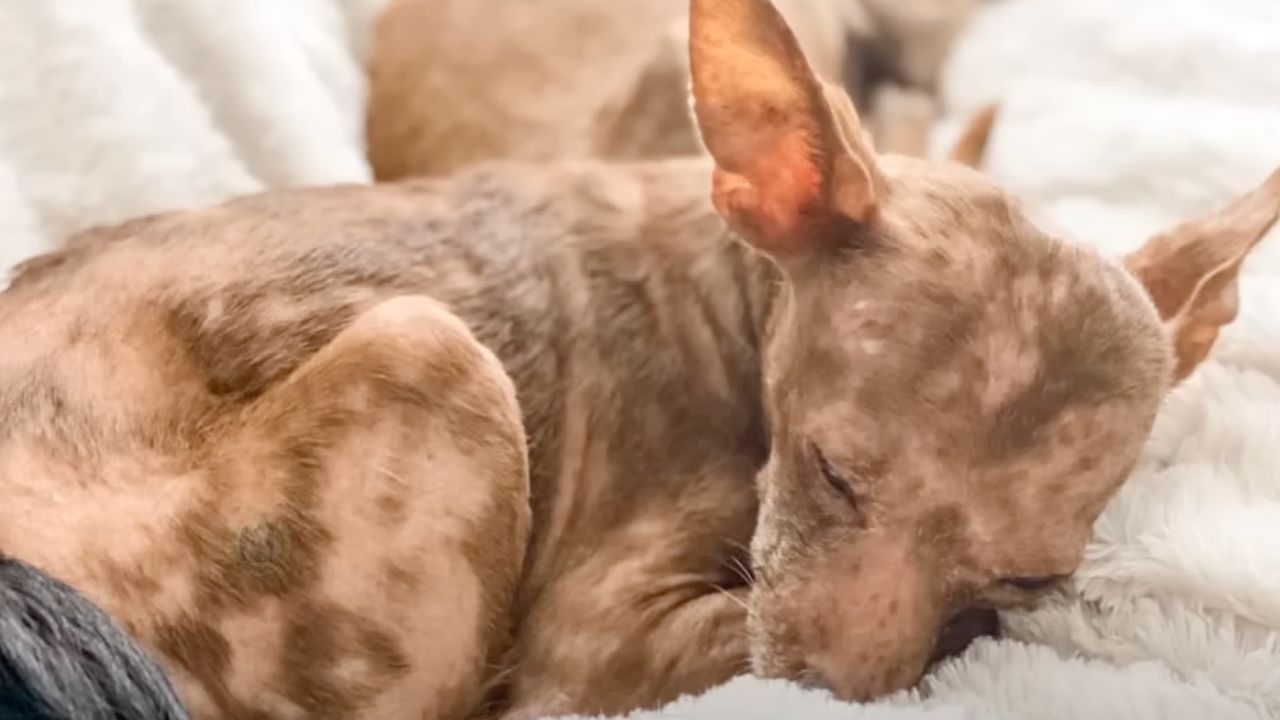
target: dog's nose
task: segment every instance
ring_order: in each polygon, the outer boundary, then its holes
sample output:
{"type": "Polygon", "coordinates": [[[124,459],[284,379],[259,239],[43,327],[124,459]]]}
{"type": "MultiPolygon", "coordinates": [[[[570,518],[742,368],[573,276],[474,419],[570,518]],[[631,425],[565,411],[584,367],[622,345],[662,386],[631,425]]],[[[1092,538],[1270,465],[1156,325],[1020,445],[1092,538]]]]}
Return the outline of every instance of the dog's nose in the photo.
{"type": "Polygon", "coordinates": [[[957,614],[942,627],[935,642],[933,652],[926,661],[918,655],[910,662],[887,662],[884,656],[878,656],[881,662],[868,662],[868,657],[877,658],[877,653],[854,653],[846,652],[814,654],[806,659],[805,668],[796,679],[803,685],[827,690],[842,700],[860,702],[869,701],[889,693],[915,685],[926,671],[939,661],[960,654],[974,640],[983,636],[997,636],[999,632],[998,614],[990,608],[971,608],[957,614]]]}
{"type": "Polygon", "coordinates": [[[855,666],[827,657],[809,659],[806,669],[796,680],[804,687],[828,691],[837,699],[847,702],[869,702],[888,694],[914,685],[920,679],[921,669],[917,664],[913,670],[906,663],[889,666],[879,666],[860,664],[855,666]]]}
{"type": "Polygon", "coordinates": [[[998,637],[1000,629],[998,616],[995,610],[988,608],[970,608],[954,616],[941,630],[931,660],[931,664],[959,655],[975,640],[980,637],[998,637]]]}

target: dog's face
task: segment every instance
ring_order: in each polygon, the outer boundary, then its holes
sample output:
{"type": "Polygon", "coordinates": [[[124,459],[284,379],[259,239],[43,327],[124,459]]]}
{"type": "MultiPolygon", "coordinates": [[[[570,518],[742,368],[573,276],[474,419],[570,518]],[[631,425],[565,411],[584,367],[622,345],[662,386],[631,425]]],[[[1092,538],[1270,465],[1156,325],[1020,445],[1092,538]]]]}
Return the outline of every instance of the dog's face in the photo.
{"type": "Polygon", "coordinates": [[[816,678],[858,699],[915,683],[934,652],[941,629],[957,614],[974,607],[1006,607],[1029,602],[1072,573],[1080,562],[1092,523],[1136,461],[1172,372],[1159,319],[1133,278],[1095,255],[1054,241],[1023,220],[1005,197],[970,171],[937,169],[889,161],[881,164],[883,188],[891,199],[865,225],[839,229],[838,248],[790,265],[766,352],[766,392],[773,438],[771,459],[760,480],[763,506],[753,551],[759,578],[753,610],[760,669],[771,674],[816,678]]]}
{"type": "Polygon", "coordinates": [[[753,657],[758,673],[813,681],[848,699],[866,699],[916,683],[957,621],[975,610],[1028,604],[1078,568],[1095,518],[1135,464],[1164,393],[1205,357],[1221,326],[1234,318],[1238,266],[1280,212],[1280,176],[1217,215],[1158,237],[1121,264],[1050,238],[1022,217],[1015,202],[975,171],[874,154],[847,99],[815,79],[782,20],[766,0],[693,0],[691,43],[695,111],[708,149],[717,162],[712,199],[745,240],[776,261],[783,278],[765,348],[765,391],[773,442],[770,462],[760,477],[761,511],[752,553],[758,576],[750,607],[753,657]]]}

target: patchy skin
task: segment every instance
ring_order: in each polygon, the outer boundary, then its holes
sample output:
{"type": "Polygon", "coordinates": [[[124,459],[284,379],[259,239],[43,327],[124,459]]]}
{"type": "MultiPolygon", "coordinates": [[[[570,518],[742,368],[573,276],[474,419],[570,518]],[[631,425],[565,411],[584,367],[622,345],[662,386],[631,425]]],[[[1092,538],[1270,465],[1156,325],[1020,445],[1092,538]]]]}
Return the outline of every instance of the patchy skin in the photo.
{"type": "MultiPolygon", "coordinates": [[[[175,423],[200,414],[200,434],[173,438],[171,446],[151,447],[128,435],[127,416],[91,426],[91,405],[63,402],[58,409],[87,436],[77,443],[54,426],[33,429],[0,445],[0,477],[5,477],[7,502],[0,512],[0,545],[16,549],[84,588],[164,657],[193,712],[202,717],[403,717],[404,707],[441,718],[467,717],[482,697],[488,656],[502,651],[528,528],[524,439],[511,386],[494,357],[477,345],[463,325],[431,300],[403,298],[377,303],[256,400],[207,416],[200,407],[170,407],[175,423]],[[415,582],[449,589],[447,594],[385,596],[378,592],[378,569],[392,561],[415,582]],[[376,506],[389,490],[398,493],[407,522],[387,524],[376,506]],[[94,464],[58,470],[61,460],[92,448],[94,464]]],[[[43,415],[28,401],[5,407],[19,429],[43,415]]],[[[164,325],[158,325],[151,346],[165,346],[164,325]]],[[[98,318],[82,315],[96,331],[105,331],[98,318]]],[[[84,365],[118,360],[80,356],[84,365]]],[[[6,315],[22,324],[29,314],[6,315]]]]}
{"type": "MultiPolygon", "coordinates": [[[[762,501],[752,548],[755,571],[748,624],[753,668],[760,675],[792,678],[829,688],[842,698],[865,701],[912,684],[924,673],[953,624],[980,612],[1026,605],[1078,568],[1094,520],[1135,463],[1165,391],[1203,359],[1219,328],[1235,316],[1235,279],[1240,263],[1280,214],[1280,171],[1253,193],[1211,217],[1157,238],[1122,265],[1053,239],[1032,226],[1005,192],[959,163],[940,165],[876,154],[853,106],[813,74],[781,17],[766,0],[693,0],[692,42],[694,113],[719,173],[734,173],[735,183],[712,187],[714,204],[744,239],[772,260],[783,278],[762,340],[763,397],[772,450],[758,480],[762,501]],[[819,179],[801,187],[779,181],[807,170],[819,179]],[[767,168],[753,164],[763,151],[774,162],[767,168]]],[[[989,131],[993,114],[978,114],[953,158],[970,162],[989,131]]]]}
{"type": "MultiPolygon", "coordinates": [[[[0,301],[0,549],[79,587],[159,655],[197,718],[535,718],[544,713],[620,713],[702,690],[748,669],[832,688],[840,697],[866,699],[913,684],[967,611],[1024,606],[1039,596],[1004,580],[1069,575],[1078,565],[1092,522],[1133,465],[1162,396],[1233,313],[1235,272],[1280,211],[1280,174],[1225,211],[1162,236],[1122,266],[1039,233],[992,182],[966,168],[874,154],[847,99],[833,104],[764,0],[696,0],[699,83],[769,76],[773,82],[697,106],[703,132],[752,135],[757,129],[732,103],[770,103],[806,141],[784,166],[820,179],[769,195],[768,168],[732,162],[749,202],[724,204],[733,234],[708,200],[715,168],[700,159],[636,164],[487,165],[442,181],[275,192],[91,231],[22,268],[0,301]]],[[[711,141],[717,163],[760,137],[711,141]]]]}
{"type": "Polygon", "coordinates": [[[458,717],[554,702],[570,708],[617,709],[651,703],[724,680],[746,667],[742,589],[723,595],[755,523],[752,477],[763,457],[753,334],[767,288],[746,249],[732,241],[704,200],[710,169],[701,160],[659,165],[484,168],[450,182],[300,191],[247,198],[216,208],[157,217],[83,235],[26,267],[0,299],[0,375],[0,490],[0,546],[81,587],[162,657],[198,717],[458,717]],[[681,426],[690,445],[671,448],[670,433],[681,426]],[[536,429],[527,459],[522,425],[536,429]],[[689,657],[690,640],[706,649],[689,657]]]}

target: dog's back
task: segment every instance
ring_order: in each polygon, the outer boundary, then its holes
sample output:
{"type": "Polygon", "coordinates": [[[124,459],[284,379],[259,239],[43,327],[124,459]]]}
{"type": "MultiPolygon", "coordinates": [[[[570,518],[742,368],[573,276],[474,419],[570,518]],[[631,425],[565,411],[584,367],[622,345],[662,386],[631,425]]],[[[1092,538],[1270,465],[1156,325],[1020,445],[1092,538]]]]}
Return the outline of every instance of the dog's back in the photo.
{"type": "MultiPolygon", "coordinates": [[[[557,577],[578,557],[568,551],[604,536],[610,524],[653,507],[636,498],[674,493],[711,458],[724,483],[750,471],[732,451],[754,428],[750,413],[721,407],[747,397],[683,381],[691,363],[736,384],[754,383],[754,358],[708,335],[707,323],[729,336],[748,331],[733,258],[743,255],[705,200],[708,164],[693,160],[649,165],[488,166],[447,181],[280,192],[92,231],[22,269],[0,300],[0,337],[19,339],[0,358],[0,548],[57,573],[120,618],[164,658],[197,717],[242,717],[247,710],[309,711],[330,700],[354,712],[370,703],[414,705],[421,675],[445,683],[461,657],[487,667],[485,649],[442,652],[445,631],[470,631],[467,624],[423,610],[423,593],[401,591],[413,583],[444,588],[451,565],[429,580],[404,572],[403,562],[445,563],[446,553],[417,551],[447,543],[463,519],[484,529],[473,559],[488,577],[522,557],[499,544],[504,531],[520,534],[519,519],[448,508],[463,493],[445,480],[462,460],[506,458],[512,446],[485,446],[486,434],[469,426],[462,449],[426,420],[403,433],[373,419],[344,420],[366,403],[359,367],[328,375],[331,386],[316,397],[279,401],[339,339],[392,297],[428,296],[460,317],[479,341],[500,358],[520,394],[519,408],[529,432],[539,547],[533,551],[537,577],[557,577]],[[617,462],[636,467],[653,452],[633,439],[636,427],[660,440],[673,425],[697,429],[703,440],[682,455],[692,469],[650,478],[647,473],[609,484],[592,517],[573,519],[554,509],[559,474],[570,475],[585,447],[628,436],[617,462]],[[411,474],[405,467],[440,462],[451,466],[415,470],[432,480],[395,484],[412,492],[398,524],[377,519],[396,504],[376,499],[370,526],[358,506],[365,484],[411,474]],[[372,476],[327,471],[352,459],[318,462],[307,453],[340,453],[335,427],[365,454],[391,457],[368,465],[372,476]],[[619,403],[598,438],[561,438],[566,420],[593,417],[601,394],[619,403]],[[332,647],[308,650],[315,627],[330,629],[332,647]],[[318,408],[348,392],[364,398],[337,411],[318,408]],[[737,419],[703,428],[709,407],[737,419]],[[700,313],[670,313],[693,302],[709,302],[700,313]],[[319,562],[327,568],[327,586],[308,572],[319,562]],[[669,397],[655,398],[654,387],[672,387],[669,397]],[[737,363],[720,371],[721,354],[737,363]]],[[[463,375],[411,383],[391,400],[434,412],[453,401],[474,415],[463,375]]],[[[748,484],[716,484],[688,510],[750,520],[753,501],[748,484]]],[[[721,545],[672,535],[652,542],[672,546],[673,568],[719,569],[721,545]]],[[[430,353],[420,348],[381,357],[398,368],[430,362],[430,353]]],[[[505,616],[484,619],[486,647],[501,647],[505,616]]],[[[390,369],[363,372],[380,394],[390,369]]],[[[404,334],[430,333],[432,324],[413,320],[404,334]]],[[[488,505],[500,513],[520,506],[507,499],[488,505]]],[[[687,532],[718,533],[723,526],[706,523],[687,532]]],[[[457,483],[479,493],[498,483],[457,483]]],[[[467,596],[449,587],[450,608],[467,596]]],[[[509,465],[525,465],[523,446],[509,465]]],[[[383,361],[366,353],[350,363],[383,361]]]]}

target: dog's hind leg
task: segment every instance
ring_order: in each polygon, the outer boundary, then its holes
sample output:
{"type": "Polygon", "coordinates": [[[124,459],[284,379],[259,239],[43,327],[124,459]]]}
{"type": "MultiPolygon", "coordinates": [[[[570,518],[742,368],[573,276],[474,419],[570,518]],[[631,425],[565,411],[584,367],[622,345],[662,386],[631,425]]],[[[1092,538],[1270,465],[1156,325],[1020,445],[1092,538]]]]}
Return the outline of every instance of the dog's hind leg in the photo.
{"type": "Polygon", "coordinates": [[[511,608],[522,571],[530,521],[525,440],[514,389],[496,358],[481,346],[461,321],[429,298],[405,297],[384,301],[361,315],[291,375],[228,421],[208,467],[212,494],[184,533],[198,559],[196,608],[188,615],[153,628],[151,635],[197,715],[222,718],[323,717],[383,720],[452,720],[476,713],[510,637],[511,608]]]}

